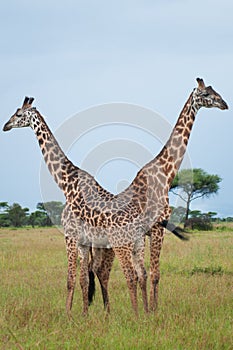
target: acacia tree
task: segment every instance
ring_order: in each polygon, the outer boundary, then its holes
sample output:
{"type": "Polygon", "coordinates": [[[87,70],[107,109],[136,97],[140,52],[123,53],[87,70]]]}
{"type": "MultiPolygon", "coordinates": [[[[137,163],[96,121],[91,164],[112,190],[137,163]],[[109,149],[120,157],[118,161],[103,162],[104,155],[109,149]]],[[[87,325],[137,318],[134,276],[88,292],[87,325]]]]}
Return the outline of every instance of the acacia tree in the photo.
{"type": "Polygon", "coordinates": [[[44,211],[47,215],[49,221],[54,225],[60,225],[61,223],[61,218],[62,212],[64,208],[64,204],[62,202],[56,201],[49,201],[51,202],[39,203],[37,205],[37,209],[41,210],[39,211],[44,211]]]}
{"type": "Polygon", "coordinates": [[[6,227],[10,225],[10,222],[7,211],[9,208],[9,206],[7,202],[0,202],[0,227],[6,227]]]}
{"type": "Polygon", "coordinates": [[[9,206],[7,202],[0,202],[0,212],[2,212],[6,210],[9,206]]]}
{"type": "Polygon", "coordinates": [[[193,169],[184,169],[179,172],[174,179],[171,186],[170,190],[173,194],[177,195],[186,203],[185,208],[185,224],[188,218],[191,202],[198,198],[210,197],[212,195],[217,193],[219,189],[219,184],[222,179],[217,175],[212,175],[207,173],[202,169],[197,168],[193,169]],[[181,192],[177,192],[180,188],[181,192]]]}
{"type": "Polygon", "coordinates": [[[32,225],[32,227],[39,226],[52,226],[53,224],[51,220],[50,219],[49,215],[48,215],[44,206],[43,203],[38,203],[37,205],[37,209],[36,211],[31,213],[28,219],[28,224],[32,225]]]}
{"type": "Polygon", "coordinates": [[[29,212],[29,209],[27,208],[23,208],[17,203],[13,203],[7,210],[8,217],[11,225],[15,227],[19,227],[23,226],[26,222],[27,220],[27,216],[29,212]]]}

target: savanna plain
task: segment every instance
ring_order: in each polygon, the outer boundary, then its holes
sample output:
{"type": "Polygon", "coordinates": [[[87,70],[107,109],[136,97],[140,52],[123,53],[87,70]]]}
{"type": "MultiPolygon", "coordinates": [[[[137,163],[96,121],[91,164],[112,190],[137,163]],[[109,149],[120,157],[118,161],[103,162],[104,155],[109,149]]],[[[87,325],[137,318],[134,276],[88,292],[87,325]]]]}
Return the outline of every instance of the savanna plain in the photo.
{"type": "MultiPolygon", "coordinates": [[[[140,312],[137,320],[132,311],[125,279],[117,261],[115,259],[109,286],[111,313],[107,317],[103,309],[102,299],[98,281],[96,280],[97,289],[94,302],[91,306],[87,317],[82,317],[82,301],[80,285],[77,281],[72,312],[73,320],[68,320],[65,309],[67,264],[64,240],[60,231],[56,228],[46,228],[0,229],[0,349],[8,350],[19,349],[114,349],[118,350],[127,349],[204,350],[233,349],[232,329],[233,303],[233,227],[227,224],[223,227],[215,227],[214,231],[191,233],[189,242],[182,242],[170,234],[166,234],[161,255],[161,275],[158,311],[148,315],[143,314],[140,290],[138,294],[140,312]]],[[[149,269],[149,254],[147,246],[146,261],[147,272],[149,269]]]]}

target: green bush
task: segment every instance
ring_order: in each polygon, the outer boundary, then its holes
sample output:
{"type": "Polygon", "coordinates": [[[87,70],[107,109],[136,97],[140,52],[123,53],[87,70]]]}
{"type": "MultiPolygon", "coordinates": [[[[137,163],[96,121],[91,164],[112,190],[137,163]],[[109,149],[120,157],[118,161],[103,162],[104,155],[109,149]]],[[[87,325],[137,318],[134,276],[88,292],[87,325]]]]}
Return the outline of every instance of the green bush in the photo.
{"type": "Polygon", "coordinates": [[[213,230],[213,225],[209,218],[205,217],[195,217],[188,219],[185,224],[185,227],[190,229],[193,230],[199,230],[208,231],[213,230]]]}

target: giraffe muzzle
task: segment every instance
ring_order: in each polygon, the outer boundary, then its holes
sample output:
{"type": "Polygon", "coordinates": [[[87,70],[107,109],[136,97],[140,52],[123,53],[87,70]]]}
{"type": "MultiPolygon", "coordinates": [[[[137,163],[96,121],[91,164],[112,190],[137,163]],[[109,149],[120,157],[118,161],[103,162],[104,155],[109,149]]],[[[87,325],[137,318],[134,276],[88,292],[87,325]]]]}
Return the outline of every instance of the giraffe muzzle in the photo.
{"type": "Polygon", "coordinates": [[[12,127],[10,123],[6,123],[3,128],[3,131],[8,131],[12,129],[12,127]]]}
{"type": "Polygon", "coordinates": [[[221,102],[221,104],[220,109],[223,110],[228,109],[229,108],[227,104],[223,99],[221,102]]]}

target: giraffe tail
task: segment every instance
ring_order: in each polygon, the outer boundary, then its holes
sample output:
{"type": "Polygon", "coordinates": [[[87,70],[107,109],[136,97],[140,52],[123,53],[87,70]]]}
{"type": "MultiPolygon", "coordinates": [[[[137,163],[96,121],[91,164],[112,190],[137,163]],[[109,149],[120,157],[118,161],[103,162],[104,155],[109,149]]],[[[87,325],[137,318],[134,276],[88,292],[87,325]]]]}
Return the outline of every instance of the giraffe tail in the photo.
{"type": "Polygon", "coordinates": [[[178,238],[182,240],[187,240],[185,241],[189,240],[189,237],[188,237],[182,233],[186,232],[180,227],[176,226],[173,224],[169,222],[167,221],[169,220],[164,220],[161,222],[159,222],[160,225],[168,230],[178,237],[178,238]]]}
{"type": "Polygon", "coordinates": [[[95,276],[93,271],[91,270],[89,270],[89,280],[88,293],[88,297],[89,307],[93,301],[95,293],[95,276]]]}
{"type": "Polygon", "coordinates": [[[90,248],[90,254],[91,260],[89,264],[89,277],[88,294],[88,299],[89,307],[93,301],[95,293],[95,275],[93,271],[93,259],[92,248],[90,248]]]}

